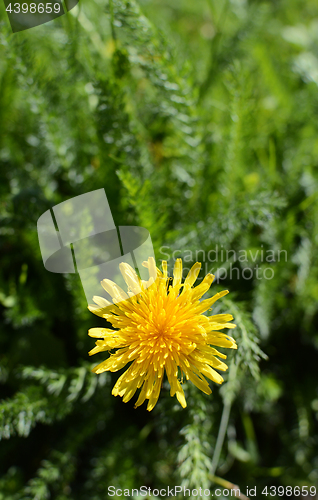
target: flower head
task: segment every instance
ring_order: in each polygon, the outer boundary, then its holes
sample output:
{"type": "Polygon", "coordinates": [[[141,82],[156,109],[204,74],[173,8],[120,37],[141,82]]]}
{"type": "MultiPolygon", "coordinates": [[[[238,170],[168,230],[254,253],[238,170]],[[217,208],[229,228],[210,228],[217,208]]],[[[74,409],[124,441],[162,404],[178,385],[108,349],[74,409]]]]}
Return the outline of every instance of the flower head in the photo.
{"type": "Polygon", "coordinates": [[[199,286],[193,287],[200,271],[201,263],[195,263],[182,284],[182,260],[177,258],[174,268],[174,276],[171,284],[167,271],[167,262],[162,262],[162,273],[156,266],[153,257],[142,263],[148,269],[150,277],[148,282],[140,280],[134,269],[126,263],[119,264],[120,270],[128,287],[127,293],[110,280],[104,280],[100,283],[113,299],[113,304],[100,297],[92,298],[97,305],[89,306],[90,311],[106,319],[118,330],[103,328],[93,328],[89,330],[89,336],[103,339],[97,340],[96,345],[89,353],[91,355],[99,352],[117,350],[92,370],[97,374],[107,371],[116,372],[131,363],[129,367],[118,379],[112,391],[113,396],[122,396],[124,402],[128,402],[134,395],[137,389],[141,389],[135,408],[148,399],[147,410],[152,411],[158,399],[165,371],[171,387],[170,396],[175,395],[182,407],[186,407],[185,396],[179,378],[183,375],[205,393],[210,394],[211,390],[205,377],[219,384],[223,382],[223,378],[215,369],[224,371],[228,366],[217,358],[227,358],[213,346],[237,349],[235,339],[219,331],[225,328],[235,328],[236,324],[228,323],[234,318],[229,314],[220,314],[208,317],[203,314],[220,298],[227,294],[227,290],[218,293],[211,298],[200,301],[201,297],[208,291],[214,278],[212,274],[207,274],[199,286]]]}

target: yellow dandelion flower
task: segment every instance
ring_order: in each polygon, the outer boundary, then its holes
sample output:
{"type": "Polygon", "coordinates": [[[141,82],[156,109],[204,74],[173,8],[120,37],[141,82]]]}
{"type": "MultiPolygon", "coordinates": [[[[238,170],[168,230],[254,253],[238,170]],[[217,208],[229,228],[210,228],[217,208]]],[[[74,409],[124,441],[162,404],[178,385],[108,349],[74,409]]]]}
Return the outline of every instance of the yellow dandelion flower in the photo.
{"type": "Polygon", "coordinates": [[[128,402],[134,395],[138,388],[142,388],[135,406],[139,406],[148,398],[147,410],[152,411],[158,399],[165,371],[171,388],[170,395],[175,395],[182,407],[186,407],[185,397],[179,378],[183,375],[205,393],[210,394],[211,390],[205,377],[219,384],[223,383],[223,378],[215,369],[224,371],[229,367],[217,358],[227,358],[213,346],[237,349],[235,339],[219,331],[225,328],[236,328],[234,324],[229,322],[234,318],[229,314],[220,314],[208,317],[203,314],[220,298],[227,294],[228,290],[218,293],[211,298],[200,301],[201,297],[208,291],[215,276],[208,273],[198,286],[193,287],[201,268],[201,263],[195,263],[182,284],[182,260],[177,258],[174,268],[174,276],[171,284],[167,271],[167,262],[162,262],[163,273],[156,266],[153,257],[142,263],[148,269],[150,277],[148,282],[140,280],[134,269],[126,263],[122,263],[119,267],[128,288],[127,294],[116,284],[106,279],[101,282],[103,287],[113,299],[113,304],[100,297],[92,298],[97,305],[90,305],[88,310],[108,320],[116,330],[104,328],[93,328],[89,330],[89,336],[102,339],[96,341],[96,347],[89,351],[89,355],[104,351],[117,350],[92,370],[97,374],[107,371],[116,372],[131,363],[129,367],[118,379],[112,391],[113,396],[122,396],[124,402],[128,402]]]}

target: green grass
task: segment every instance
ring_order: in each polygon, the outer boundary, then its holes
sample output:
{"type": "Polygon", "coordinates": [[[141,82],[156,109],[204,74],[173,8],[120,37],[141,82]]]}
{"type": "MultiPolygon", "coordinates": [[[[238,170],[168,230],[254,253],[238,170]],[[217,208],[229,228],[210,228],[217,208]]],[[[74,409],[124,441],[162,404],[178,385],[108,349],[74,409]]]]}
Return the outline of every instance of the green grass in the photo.
{"type": "Polygon", "coordinates": [[[265,486],[318,486],[318,386],[316,373],[318,342],[318,119],[318,8],[316,0],[260,1],[112,0],[112,17],[108,2],[80,0],[79,7],[55,21],[13,35],[2,3],[0,41],[0,353],[0,434],[2,438],[0,500],[54,499],[95,500],[107,498],[108,485],[124,488],[182,486],[217,488],[213,475],[240,486],[243,493],[248,485],[261,491],[265,486]],[[89,312],[78,275],[50,274],[43,266],[36,230],[37,220],[46,210],[67,199],[104,187],[116,225],[140,225],[150,230],[158,263],[168,256],[170,273],[175,257],[182,256],[187,267],[199,258],[205,272],[225,267],[210,293],[227,288],[230,297],[213,310],[231,311],[238,326],[233,332],[240,349],[228,358],[230,368],[224,385],[207,397],[194,387],[184,383],[188,407],[182,411],[165,385],[158,404],[151,413],[111,396],[111,388],[118,375],[93,376],[87,353],[95,343],[87,335],[88,328],[104,324],[89,312]]]}

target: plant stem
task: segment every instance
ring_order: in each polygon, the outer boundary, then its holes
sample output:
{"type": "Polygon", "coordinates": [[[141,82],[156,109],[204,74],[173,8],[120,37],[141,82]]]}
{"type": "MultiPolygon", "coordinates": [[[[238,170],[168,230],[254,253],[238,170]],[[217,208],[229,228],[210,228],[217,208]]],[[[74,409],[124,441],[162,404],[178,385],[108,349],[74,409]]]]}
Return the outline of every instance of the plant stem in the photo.
{"type": "Polygon", "coordinates": [[[212,463],[211,472],[213,476],[218,465],[221,453],[226,432],[230,414],[231,407],[231,403],[225,403],[223,409],[220,426],[219,428],[217,440],[213,456],[212,463]]]}
{"type": "Polygon", "coordinates": [[[116,34],[114,26],[114,13],[113,4],[113,0],[109,0],[110,13],[110,17],[111,31],[113,40],[116,45],[116,34]]]}
{"type": "MultiPolygon", "coordinates": [[[[212,460],[211,473],[214,474],[218,466],[219,461],[228,424],[233,396],[229,395],[229,397],[224,398],[225,400],[222,413],[220,425],[219,429],[215,448],[212,460]]],[[[228,383],[232,383],[236,376],[237,368],[234,360],[232,359],[229,370],[228,383]]]]}

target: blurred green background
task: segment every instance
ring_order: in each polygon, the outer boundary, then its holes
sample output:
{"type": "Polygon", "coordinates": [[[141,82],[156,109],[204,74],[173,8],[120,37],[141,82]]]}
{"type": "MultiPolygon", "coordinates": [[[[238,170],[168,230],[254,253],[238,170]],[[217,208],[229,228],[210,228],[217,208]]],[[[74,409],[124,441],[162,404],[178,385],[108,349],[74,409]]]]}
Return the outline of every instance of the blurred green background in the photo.
{"type": "Polygon", "coordinates": [[[215,476],[239,485],[242,492],[257,485],[258,497],[265,486],[318,486],[318,373],[317,368],[318,326],[318,5],[316,0],[196,0],[112,0],[81,1],[68,15],[41,26],[12,35],[2,2],[0,42],[0,300],[1,304],[0,371],[1,500],[54,499],[98,500],[108,498],[108,484],[121,488],[184,486],[215,489],[215,476]],[[88,311],[79,276],[48,273],[42,264],[36,229],[37,220],[44,211],[65,200],[98,188],[105,188],[116,225],[140,225],[150,230],[158,264],[168,253],[171,272],[175,253],[195,263],[197,249],[205,271],[222,267],[239,270],[212,285],[211,294],[228,287],[231,293],[213,311],[230,311],[238,327],[232,332],[240,348],[228,357],[229,370],[222,388],[214,385],[211,397],[184,383],[188,406],[184,411],[164,386],[158,404],[151,413],[110,395],[117,374],[96,376],[90,371],[104,356],[87,357],[95,341],[87,336],[87,329],[104,323],[88,311]],[[226,261],[220,253],[217,262],[208,262],[208,251],[218,248],[247,252],[248,261],[226,261]],[[262,271],[251,279],[241,277],[245,267],[262,271]],[[276,261],[262,260],[260,251],[272,251],[276,261]],[[276,258],[284,250],[286,258],[276,258]]]}

